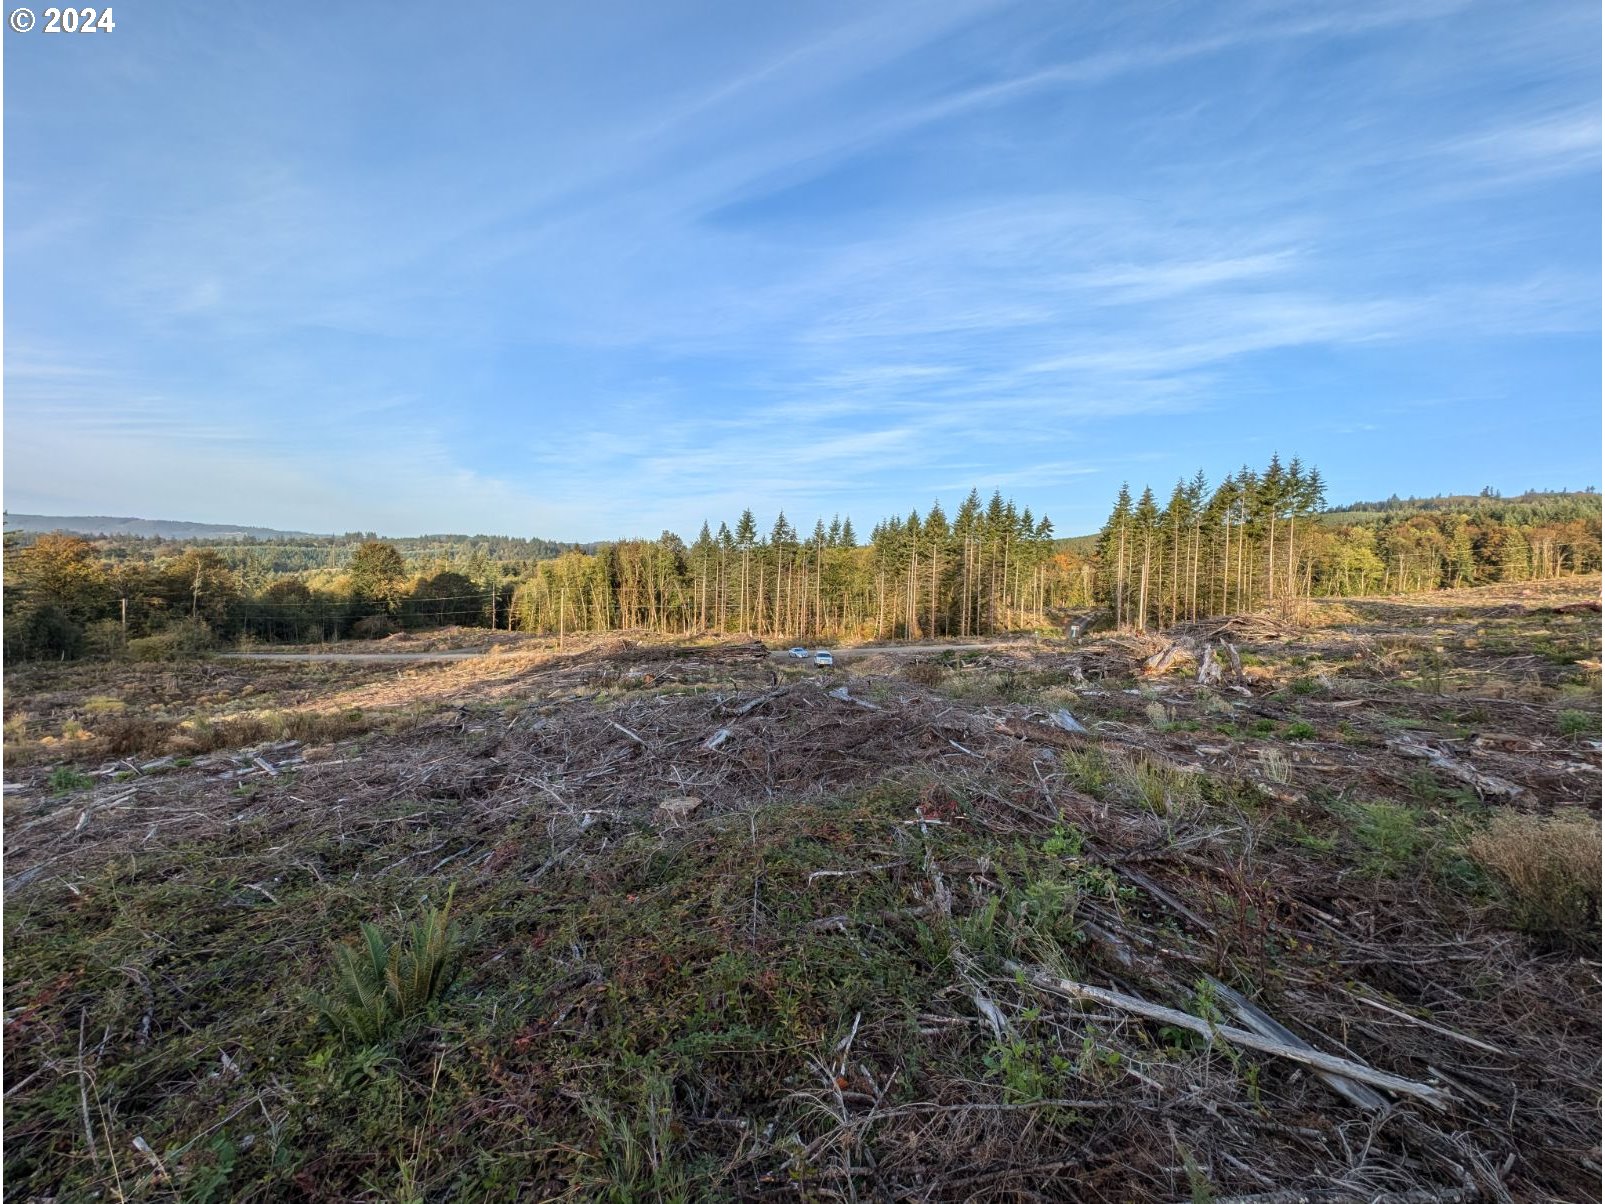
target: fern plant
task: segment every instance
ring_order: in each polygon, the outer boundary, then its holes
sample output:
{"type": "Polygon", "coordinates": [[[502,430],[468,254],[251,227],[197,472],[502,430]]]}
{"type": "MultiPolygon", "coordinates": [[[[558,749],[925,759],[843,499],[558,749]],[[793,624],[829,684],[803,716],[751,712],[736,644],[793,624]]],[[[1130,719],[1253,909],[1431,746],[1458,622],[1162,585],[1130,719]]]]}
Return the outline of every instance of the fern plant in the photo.
{"type": "Polygon", "coordinates": [[[320,1013],[340,1034],[360,1044],[371,1044],[383,1038],[395,1024],[421,1013],[447,989],[452,971],[452,949],[455,933],[449,919],[451,892],[442,908],[430,907],[392,943],[377,925],[363,922],[358,942],[334,945],[336,982],[333,994],[312,997],[320,1013]]]}

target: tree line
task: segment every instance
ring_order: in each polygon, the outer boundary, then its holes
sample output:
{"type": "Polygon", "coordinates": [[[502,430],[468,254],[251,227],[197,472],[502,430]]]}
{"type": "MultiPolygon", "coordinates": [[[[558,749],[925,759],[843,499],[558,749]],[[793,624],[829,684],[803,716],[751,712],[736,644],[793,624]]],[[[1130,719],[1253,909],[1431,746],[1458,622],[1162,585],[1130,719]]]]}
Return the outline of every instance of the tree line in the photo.
{"type": "Polygon", "coordinates": [[[1051,521],[994,493],[986,500],[973,490],[950,517],[940,504],[880,521],[862,538],[849,517],[797,528],[782,514],[764,528],[748,508],[734,522],[706,523],[690,544],[675,534],[585,546],[481,537],[448,545],[364,538],[353,546],[323,546],[324,560],[311,568],[281,569],[254,548],[70,536],[6,537],[5,652],[18,658],[168,651],[221,641],[317,642],[453,624],[555,634],[637,629],[676,634],[707,632],[785,640],[973,637],[1057,626],[1071,616],[1101,609],[1117,625],[1141,629],[1321,596],[1357,596],[1535,579],[1600,569],[1600,498],[1595,492],[1478,499],[1479,505],[1329,511],[1319,471],[1274,457],[1262,470],[1242,469],[1211,484],[1203,472],[1175,484],[1162,504],[1154,490],[1122,487],[1103,530],[1091,538],[1057,539],[1051,521]]]}
{"type": "Polygon", "coordinates": [[[816,637],[915,638],[988,634],[1018,627],[1040,626],[1054,608],[1090,600],[1091,575],[1070,572],[1072,556],[1055,543],[1051,521],[994,493],[987,503],[973,490],[950,520],[938,501],[922,518],[918,511],[879,522],[862,545],[850,518],[818,519],[810,532],[798,531],[782,512],[764,535],[749,508],[732,525],[705,523],[691,545],[667,531],[656,541],[625,541],[604,546],[592,556],[576,552],[539,564],[513,595],[513,616],[522,629],[554,632],[642,627],[660,631],[746,633],[761,637],[816,637]]]}
{"type": "Polygon", "coordinates": [[[1273,456],[1262,471],[1244,467],[1211,486],[1203,472],[1177,482],[1162,507],[1150,486],[1134,501],[1124,485],[1096,542],[1097,594],[1118,625],[1143,629],[1209,616],[1253,610],[1301,598],[1399,593],[1536,579],[1600,570],[1600,498],[1594,492],[1498,499],[1488,490],[1471,505],[1381,505],[1358,512],[1325,509],[1325,484],[1317,469],[1273,456]]]}

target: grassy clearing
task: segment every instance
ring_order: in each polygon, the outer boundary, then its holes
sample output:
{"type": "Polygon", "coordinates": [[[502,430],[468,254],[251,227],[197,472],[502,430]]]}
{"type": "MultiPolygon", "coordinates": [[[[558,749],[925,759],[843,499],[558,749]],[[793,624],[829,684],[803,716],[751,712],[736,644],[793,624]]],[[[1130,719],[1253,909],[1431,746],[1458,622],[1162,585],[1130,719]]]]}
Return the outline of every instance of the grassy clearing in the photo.
{"type": "MultiPolygon", "coordinates": [[[[611,857],[551,872],[534,895],[511,873],[463,880],[462,976],[431,1013],[432,1024],[385,1034],[409,1009],[372,998],[423,958],[396,955],[370,924],[360,945],[331,960],[325,941],[374,909],[357,885],[329,889],[342,852],[333,838],[302,869],[253,883],[207,874],[202,850],[191,847],[77,883],[74,906],[19,909],[7,919],[27,1050],[17,1073],[50,1073],[44,1058],[76,1055],[74,1017],[109,1038],[91,1058],[104,1129],[132,1115],[173,1178],[240,1199],[314,1183],[325,1198],[383,1198],[403,1181],[424,1198],[482,1198],[533,1172],[603,1198],[689,1197],[690,1184],[710,1182],[758,1131],[778,1132],[743,1177],[806,1184],[828,1178],[840,1122],[828,1106],[837,1091],[884,1093],[893,1107],[983,1082],[990,1098],[1028,1104],[1078,1087],[1081,1041],[1027,1021],[1006,1042],[987,1038],[965,1021],[922,1033],[922,1012],[950,1018],[957,958],[1031,957],[1073,970],[1078,899],[1109,896],[1109,885],[1079,865],[1062,836],[1053,856],[950,827],[908,831],[900,826],[932,784],[878,786],[855,797],[720,819],[666,841],[651,829],[617,833],[611,857]],[[954,932],[930,914],[921,861],[963,866],[986,854],[987,883],[957,887],[967,916],[954,932]],[[868,1017],[840,1074],[825,1075],[854,1016],[868,1017]],[[494,1098],[502,1118],[491,1133],[458,1120],[494,1098]],[[902,860],[888,870],[833,874],[865,853],[902,860]],[[151,1094],[176,1076],[196,1081],[190,1092],[151,1094]],[[308,993],[309,980],[339,991],[334,1002],[308,993]],[[248,1083],[265,1107],[237,1110],[248,1083]]],[[[35,1183],[52,1164],[69,1191],[100,1181],[94,1159],[76,1157],[78,1088],[71,1076],[13,1109],[10,1176],[35,1183]]],[[[1044,1116],[1042,1139],[1074,1132],[1076,1116],[1044,1116]]],[[[412,942],[442,949],[439,925],[412,942]]]]}

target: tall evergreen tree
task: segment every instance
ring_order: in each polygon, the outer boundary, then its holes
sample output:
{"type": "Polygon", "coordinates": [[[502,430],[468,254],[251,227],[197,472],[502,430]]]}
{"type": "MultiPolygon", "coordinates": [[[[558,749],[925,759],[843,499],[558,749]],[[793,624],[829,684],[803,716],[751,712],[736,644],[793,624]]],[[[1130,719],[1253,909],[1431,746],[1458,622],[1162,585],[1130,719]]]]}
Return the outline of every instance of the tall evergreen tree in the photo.
{"type": "Polygon", "coordinates": [[[735,541],[742,554],[740,617],[741,630],[750,633],[753,629],[752,617],[749,610],[750,559],[757,540],[757,530],[755,518],[749,507],[740,516],[735,533],[735,541]]]}
{"type": "Polygon", "coordinates": [[[1151,488],[1145,488],[1133,513],[1133,526],[1142,556],[1142,565],[1140,573],[1136,614],[1136,625],[1139,630],[1145,630],[1149,621],[1150,591],[1154,545],[1158,532],[1160,515],[1151,488]]]}
{"type": "Polygon", "coordinates": [[[1098,545],[1099,561],[1106,573],[1106,596],[1113,609],[1116,627],[1123,627],[1128,623],[1127,594],[1130,538],[1133,506],[1129,486],[1123,482],[1113,511],[1100,536],[1098,545]]]}

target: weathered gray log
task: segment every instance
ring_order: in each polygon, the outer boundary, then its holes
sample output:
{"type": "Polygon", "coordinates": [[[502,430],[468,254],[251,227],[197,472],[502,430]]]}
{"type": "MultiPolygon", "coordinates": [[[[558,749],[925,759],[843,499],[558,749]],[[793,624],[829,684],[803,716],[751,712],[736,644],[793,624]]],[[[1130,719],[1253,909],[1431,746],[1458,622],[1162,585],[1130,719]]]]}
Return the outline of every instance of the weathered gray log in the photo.
{"type": "Polygon", "coordinates": [[[1446,752],[1404,736],[1397,736],[1388,740],[1388,747],[1406,756],[1427,761],[1441,772],[1474,788],[1481,795],[1517,799],[1526,793],[1525,788],[1502,778],[1480,772],[1449,756],[1446,752]]]}
{"type": "MultiPolygon", "coordinates": [[[[1313,1051],[1315,1047],[1295,1034],[1234,989],[1211,976],[1206,976],[1207,981],[1214,992],[1245,1027],[1266,1037],[1282,1041],[1289,1045],[1313,1051]]],[[[1338,1094],[1366,1111],[1383,1111],[1389,1106],[1385,1097],[1363,1084],[1342,1076],[1317,1070],[1319,1077],[1338,1094]]]]}
{"type": "Polygon", "coordinates": [[[1243,677],[1243,665],[1235,645],[1228,641],[1224,645],[1228,659],[1231,665],[1234,679],[1241,681],[1243,677]]]}
{"type": "Polygon", "coordinates": [[[1422,1100],[1440,1110],[1447,1107],[1451,1097],[1439,1088],[1377,1070],[1358,1062],[1291,1045],[1245,1029],[1213,1024],[1194,1015],[1117,992],[1055,977],[1010,961],[1004,963],[1010,971],[1021,974],[1035,987],[1076,1000],[1084,1000],[1119,1009],[1199,1034],[1211,1040],[1225,1040],[1237,1045],[1294,1061],[1349,1079],[1422,1100]]]}
{"type": "Polygon", "coordinates": [[[867,710],[874,711],[880,711],[881,707],[873,703],[853,697],[849,694],[847,687],[843,685],[828,692],[829,696],[867,710]]]}
{"type": "Polygon", "coordinates": [[[1182,656],[1194,658],[1196,654],[1187,641],[1177,639],[1160,651],[1149,657],[1143,663],[1145,672],[1155,675],[1162,675],[1168,670],[1173,661],[1182,656]]]}
{"type": "Polygon", "coordinates": [[[1049,715],[1048,720],[1051,724],[1065,731],[1075,734],[1089,734],[1087,729],[1066,709],[1060,709],[1049,715]]]}
{"type": "Polygon", "coordinates": [[[1362,1193],[1346,1188],[1312,1188],[1284,1190],[1245,1196],[1216,1197],[1216,1204],[1354,1204],[1357,1200],[1369,1204],[1454,1204],[1475,1200],[1478,1193],[1468,1188],[1413,1189],[1400,1192],[1373,1193],[1369,1191],[1362,1193]]]}

